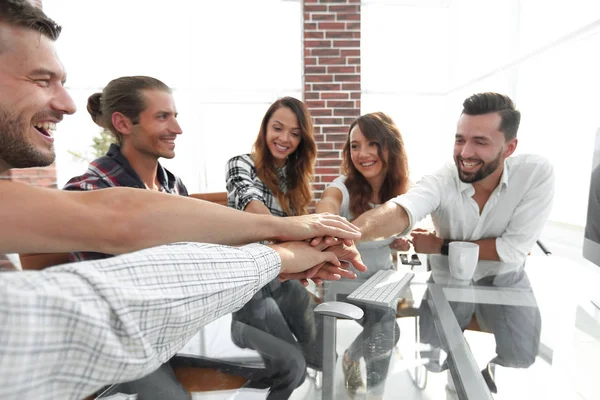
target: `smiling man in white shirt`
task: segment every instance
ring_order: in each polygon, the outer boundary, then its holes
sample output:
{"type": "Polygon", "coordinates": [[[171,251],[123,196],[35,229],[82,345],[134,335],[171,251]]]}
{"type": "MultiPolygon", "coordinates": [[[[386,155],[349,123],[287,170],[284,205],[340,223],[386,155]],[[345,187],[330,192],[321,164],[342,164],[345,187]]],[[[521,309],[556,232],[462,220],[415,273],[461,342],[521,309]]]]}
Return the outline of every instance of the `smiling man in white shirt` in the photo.
{"type": "MultiPolygon", "coordinates": [[[[529,287],[529,282],[523,268],[528,253],[539,238],[550,212],[554,190],[554,173],[551,164],[543,157],[525,154],[512,156],[518,145],[517,132],[520,121],[520,113],[508,96],[495,93],[481,93],[468,97],[463,104],[463,110],[457,124],[454,149],[454,163],[444,166],[434,174],[426,176],[405,194],[392,199],[382,206],[364,214],[353,222],[362,229],[362,240],[375,240],[400,233],[408,234],[416,223],[428,215],[432,217],[435,232],[418,229],[411,231],[415,252],[429,254],[433,282],[447,282],[449,278],[448,245],[451,241],[470,241],[479,244],[479,260],[473,279],[474,285],[529,287]]],[[[533,363],[539,347],[539,311],[534,307],[524,311],[523,307],[491,309],[458,306],[454,303],[453,307],[459,323],[465,328],[474,312],[486,315],[486,327],[496,334],[498,356],[490,363],[513,367],[527,367],[533,363]],[[518,343],[510,336],[510,329],[519,329],[518,343]]],[[[487,367],[484,375],[491,389],[495,391],[492,368],[487,367]]],[[[408,245],[405,238],[395,242],[397,248],[405,250],[408,245]]]]}

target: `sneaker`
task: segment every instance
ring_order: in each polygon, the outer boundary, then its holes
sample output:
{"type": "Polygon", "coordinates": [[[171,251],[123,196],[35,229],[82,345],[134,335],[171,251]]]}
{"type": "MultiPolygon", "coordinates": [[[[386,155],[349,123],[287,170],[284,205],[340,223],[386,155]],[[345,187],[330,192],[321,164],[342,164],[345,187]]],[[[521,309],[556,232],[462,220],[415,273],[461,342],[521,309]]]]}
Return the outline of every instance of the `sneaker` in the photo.
{"type": "Polygon", "coordinates": [[[347,390],[349,394],[353,397],[355,396],[357,391],[361,388],[364,388],[364,384],[362,378],[360,368],[360,362],[349,359],[345,353],[342,363],[342,368],[344,376],[344,383],[347,390]]]}
{"type": "Polygon", "coordinates": [[[492,363],[488,363],[486,367],[481,372],[486,383],[491,393],[496,394],[497,392],[497,387],[495,383],[494,373],[495,371],[494,365],[492,363]]]}

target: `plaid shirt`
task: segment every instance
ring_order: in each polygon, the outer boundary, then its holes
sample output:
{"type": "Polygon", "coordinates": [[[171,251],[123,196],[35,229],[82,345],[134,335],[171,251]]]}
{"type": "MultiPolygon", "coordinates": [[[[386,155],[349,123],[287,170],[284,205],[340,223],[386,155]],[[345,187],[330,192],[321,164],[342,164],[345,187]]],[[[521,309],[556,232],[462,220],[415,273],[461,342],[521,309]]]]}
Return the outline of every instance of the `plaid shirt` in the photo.
{"type": "Polygon", "coordinates": [[[40,271],[0,272],[0,388],[0,398],[4,400],[38,399],[81,399],[108,384],[133,380],[148,375],[173,356],[202,326],[241,307],[264,285],[275,278],[279,272],[280,260],[276,252],[265,246],[254,244],[238,247],[193,243],[176,243],[105,259],[63,265],[40,271]]]}
{"type": "MultiPolygon", "coordinates": [[[[260,179],[257,174],[254,162],[249,154],[234,157],[227,162],[226,171],[226,187],[228,194],[228,206],[243,211],[252,200],[256,200],[261,202],[268,208],[272,215],[283,217],[288,215],[282,209],[276,197],[273,193],[260,179]]],[[[278,174],[281,188],[283,192],[287,192],[287,184],[285,168],[278,168],[278,174]]]]}
{"type": "MultiPolygon", "coordinates": [[[[106,155],[91,162],[85,174],[73,178],[69,180],[63,189],[66,190],[81,191],[102,189],[119,186],[146,189],[146,186],[139,176],[122,153],[119,146],[112,143],[106,155]]],[[[159,162],[157,170],[157,178],[163,191],[172,194],[176,194],[184,196],[188,196],[188,192],[182,181],[168,170],[162,167],[159,162]]],[[[76,252],[70,254],[69,259],[73,262],[78,261],[107,258],[113,255],[91,252],[76,252]]]]}

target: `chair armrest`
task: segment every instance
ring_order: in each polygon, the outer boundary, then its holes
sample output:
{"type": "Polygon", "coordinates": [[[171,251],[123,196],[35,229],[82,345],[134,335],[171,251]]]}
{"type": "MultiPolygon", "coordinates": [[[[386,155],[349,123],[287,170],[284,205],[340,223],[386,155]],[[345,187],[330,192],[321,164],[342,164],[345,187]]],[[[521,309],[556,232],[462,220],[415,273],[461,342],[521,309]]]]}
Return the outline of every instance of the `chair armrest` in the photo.
{"type": "Polygon", "coordinates": [[[64,264],[69,262],[69,253],[30,253],[26,254],[21,254],[19,255],[23,271],[24,270],[40,270],[57,265],[64,264]]]}

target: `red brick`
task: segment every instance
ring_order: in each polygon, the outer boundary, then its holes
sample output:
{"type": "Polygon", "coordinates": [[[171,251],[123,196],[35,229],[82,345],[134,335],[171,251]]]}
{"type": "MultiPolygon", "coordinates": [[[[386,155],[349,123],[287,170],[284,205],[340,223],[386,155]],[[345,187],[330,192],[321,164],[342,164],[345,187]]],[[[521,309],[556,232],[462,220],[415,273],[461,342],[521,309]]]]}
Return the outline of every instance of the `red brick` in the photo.
{"type": "Polygon", "coordinates": [[[350,94],[351,99],[361,99],[361,93],[359,92],[354,92],[350,94]]]}
{"type": "Polygon", "coordinates": [[[316,31],[307,31],[306,33],[305,31],[304,37],[310,39],[323,39],[324,37],[324,32],[316,31]]]}
{"type": "Polygon", "coordinates": [[[304,100],[317,100],[321,98],[321,97],[319,92],[306,92],[305,90],[304,95],[304,100]]]}
{"type": "Polygon", "coordinates": [[[345,143],[347,140],[347,134],[348,128],[346,127],[342,127],[344,128],[343,132],[345,132],[343,134],[335,133],[330,133],[326,134],[326,138],[327,142],[340,142],[345,143]]]}
{"type": "Polygon", "coordinates": [[[341,92],[339,93],[322,93],[321,96],[322,99],[348,99],[349,95],[350,94],[346,93],[341,92]]]}
{"type": "Polygon", "coordinates": [[[359,5],[330,5],[329,7],[329,11],[331,12],[340,13],[357,13],[361,10],[359,5]]]}
{"type": "Polygon", "coordinates": [[[320,116],[331,116],[332,114],[332,110],[330,109],[309,109],[310,114],[315,117],[320,116]]]}
{"type": "Polygon", "coordinates": [[[305,74],[325,74],[327,71],[326,67],[322,66],[305,66],[304,70],[305,74]]]}
{"type": "Polygon", "coordinates": [[[317,23],[309,22],[304,22],[304,31],[312,31],[317,29],[317,23]]]}
{"type": "Polygon", "coordinates": [[[309,50],[311,56],[329,56],[340,57],[340,53],[341,53],[340,49],[328,48],[313,48],[309,50]]]}
{"type": "Polygon", "coordinates": [[[328,5],[304,5],[304,12],[326,12],[328,7],[326,6],[328,5]]]}
{"type": "Polygon", "coordinates": [[[323,184],[313,184],[313,190],[317,191],[321,191],[325,190],[325,185],[323,184]]]}
{"type": "Polygon", "coordinates": [[[360,46],[360,40],[334,40],[333,45],[333,46],[337,48],[340,47],[352,47],[359,48],[360,46]]]}
{"type": "Polygon", "coordinates": [[[334,75],[334,80],[337,82],[360,82],[362,77],[358,74],[352,74],[354,75],[346,74],[342,74],[340,75],[334,75]]]}
{"type": "Polygon", "coordinates": [[[360,83],[346,83],[342,84],[342,90],[356,91],[360,91],[361,90],[361,86],[360,83]]]}
{"type": "Polygon", "coordinates": [[[327,72],[330,73],[345,73],[343,74],[351,73],[355,73],[356,66],[328,66],[327,68],[327,72]]]}
{"type": "Polygon", "coordinates": [[[338,116],[351,116],[356,117],[360,116],[360,109],[335,109],[333,115],[338,116]]]}
{"type": "Polygon", "coordinates": [[[342,49],[341,52],[341,56],[344,57],[351,56],[353,57],[360,56],[360,49],[342,49]]]}
{"type": "Polygon", "coordinates": [[[318,142],[317,145],[317,149],[323,151],[333,150],[334,148],[334,147],[333,143],[329,142],[318,142]]]}
{"type": "Polygon", "coordinates": [[[346,101],[335,100],[331,101],[327,101],[326,107],[329,108],[355,108],[355,102],[353,101],[346,101]]]}
{"type": "Polygon", "coordinates": [[[320,136],[324,136],[322,135],[321,134],[321,127],[319,126],[314,126],[313,129],[314,137],[320,136]]]}
{"type": "Polygon", "coordinates": [[[324,47],[326,48],[331,46],[331,41],[329,40],[305,40],[304,43],[305,48],[309,48],[318,47],[322,48],[324,47]]]}
{"type": "Polygon", "coordinates": [[[346,65],[347,61],[348,60],[344,57],[319,57],[318,62],[319,65],[330,65],[332,64],[337,65],[346,65]]]}
{"type": "Polygon", "coordinates": [[[334,149],[341,150],[343,150],[345,143],[346,142],[335,142],[334,145],[334,149]]]}
{"type": "Polygon", "coordinates": [[[309,74],[305,75],[305,82],[332,82],[333,80],[333,75],[326,75],[328,74],[320,75],[316,75],[309,74]]]}
{"type": "MultiPolygon", "coordinates": [[[[346,126],[324,126],[323,128],[322,126],[322,130],[326,135],[326,141],[335,141],[331,139],[332,134],[342,133],[346,134],[348,129],[346,126]]],[[[342,140],[345,141],[345,138],[342,140]]]]}
{"type": "Polygon", "coordinates": [[[337,13],[335,19],[338,21],[359,21],[360,19],[360,14],[356,13],[337,13]]]}
{"type": "Polygon", "coordinates": [[[342,160],[340,159],[320,159],[322,160],[317,160],[317,166],[334,166],[339,168],[341,166],[342,160]]]}
{"type": "Polygon", "coordinates": [[[317,158],[321,159],[322,158],[330,159],[333,158],[339,158],[340,156],[340,152],[338,151],[318,151],[317,154],[317,158]]]}
{"type": "Polygon", "coordinates": [[[336,16],[335,14],[319,13],[311,13],[310,20],[315,21],[334,21],[336,16]]]}
{"type": "Polygon", "coordinates": [[[347,126],[349,126],[357,119],[354,117],[344,117],[343,120],[343,124],[347,126]]]}
{"type": "Polygon", "coordinates": [[[338,91],[342,88],[340,84],[322,84],[314,83],[316,84],[312,84],[312,90],[317,91],[338,91]]]}
{"type": "Polygon", "coordinates": [[[316,65],[317,63],[317,58],[315,57],[305,57],[304,60],[304,64],[307,65],[316,65]]]}
{"type": "Polygon", "coordinates": [[[320,177],[321,182],[330,183],[338,177],[338,175],[321,175],[320,177]]]}
{"type": "Polygon", "coordinates": [[[352,64],[352,65],[356,64],[360,64],[360,60],[359,56],[358,58],[349,57],[347,60],[347,64],[352,64]]]}
{"type": "Polygon", "coordinates": [[[346,30],[348,31],[352,30],[356,30],[360,31],[361,27],[361,23],[359,22],[347,22],[346,25],[346,30]]]}
{"type": "Polygon", "coordinates": [[[316,174],[322,175],[326,175],[339,174],[339,168],[329,168],[317,167],[315,170],[316,174]]]}
{"type": "Polygon", "coordinates": [[[319,22],[318,25],[318,29],[323,31],[328,30],[338,30],[342,31],[345,30],[346,23],[344,22],[319,22]]]}
{"type": "MultiPolygon", "coordinates": [[[[313,136],[315,141],[317,142],[322,141],[324,141],[324,135],[320,134],[314,134],[313,136]]],[[[313,124],[315,119],[313,117],[313,124]]]]}
{"type": "Polygon", "coordinates": [[[354,32],[346,31],[342,32],[338,31],[327,31],[325,37],[328,39],[360,39],[360,33],[358,32],[354,32]]]}
{"type": "Polygon", "coordinates": [[[309,109],[318,108],[325,108],[325,101],[306,101],[305,104],[309,109]]]}
{"type": "MultiPolygon", "coordinates": [[[[343,120],[342,118],[319,118],[315,119],[314,123],[320,125],[337,125],[342,124],[343,120]]],[[[321,107],[325,107],[324,105],[321,107]]]]}

